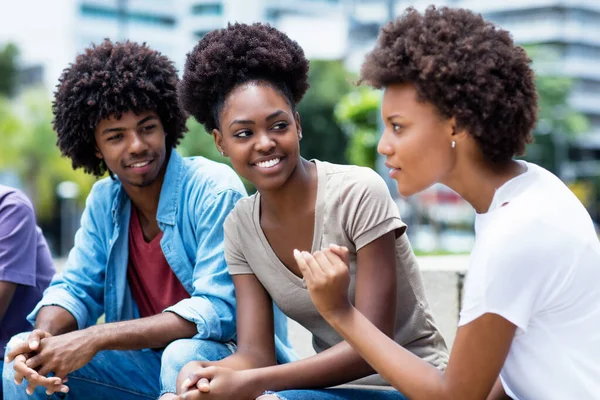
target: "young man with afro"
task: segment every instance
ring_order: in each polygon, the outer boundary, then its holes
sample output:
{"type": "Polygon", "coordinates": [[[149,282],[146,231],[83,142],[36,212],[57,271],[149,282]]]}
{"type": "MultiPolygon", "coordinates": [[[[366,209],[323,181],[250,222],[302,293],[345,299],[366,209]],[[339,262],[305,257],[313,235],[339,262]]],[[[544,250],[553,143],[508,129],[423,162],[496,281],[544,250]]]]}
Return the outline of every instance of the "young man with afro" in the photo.
{"type": "MultiPolygon", "coordinates": [[[[36,398],[66,398],[105,399],[145,399],[175,392],[177,374],[183,365],[192,359],[217,360],[229,355],[235,350],[236,319],[234,289],[223,254],[223,222],[238,200],[246,194],[242,183],[229,167],[200,157],[182,158],[175,149],[185,131],[185,116],[176,99],[177,74],[172,62],[158,52],[133,42],[116,43],[107,40],[88,49],[61,75],[53,106],[54,124],[61,152],[71,159],[74,168],[80,168],[99,177],[108,172],[110,176],[97,182],[90,193],[72,249],[61,275],[56,278],[28,318],[35,326],[35,331],[14,336],[7,348],[3,380],[7,398],[15,400],[34,394],[36,398]],[[106,324],[95,324],[104,313],[106,324]]],[[[292,357],[287,342],[286,320],[281,318],[276,330],[280,358],[292,357]]]]}

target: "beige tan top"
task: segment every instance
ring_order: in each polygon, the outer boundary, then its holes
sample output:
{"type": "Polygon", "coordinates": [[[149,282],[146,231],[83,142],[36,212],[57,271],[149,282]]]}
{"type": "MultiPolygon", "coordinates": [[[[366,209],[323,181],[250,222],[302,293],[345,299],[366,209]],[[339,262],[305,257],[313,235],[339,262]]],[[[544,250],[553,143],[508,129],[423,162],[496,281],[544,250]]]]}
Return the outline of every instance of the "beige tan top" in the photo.
{"type": "MultiPolygon", "coordinates": [[[[357,252],[372,241],[391,231],[396,231],[397,277],[397,305],[395,341],[419,357],[441,369],[445,368],[448,357],[444,341],[436,326],[426,299],[419,269],[408,239],[404,233],[406,226],[401,220],[397,206],[391,197],[383,179],[372,170],[364,167],[337,165],[315,160],[318,178],[312,251],[316,251],[333,243],[348,247],[351,255],[351,270],[350,299],[354,303],[357,252]]],[[[321,352],[342,341],[342,337],[323,319],[313,305],[303,280],[288,269],[280,260],[270,245],[260,226],[260,193],[240,200],[225,222],[225,254],[231,274],[255,274],[280,309],[288,316],[309,330],[313,336],[313,346],[316,352],[321,352]]],[[[378,375],[372,375],[351,383],[356,384],[386,386],[390,385],[378,375]]]]}

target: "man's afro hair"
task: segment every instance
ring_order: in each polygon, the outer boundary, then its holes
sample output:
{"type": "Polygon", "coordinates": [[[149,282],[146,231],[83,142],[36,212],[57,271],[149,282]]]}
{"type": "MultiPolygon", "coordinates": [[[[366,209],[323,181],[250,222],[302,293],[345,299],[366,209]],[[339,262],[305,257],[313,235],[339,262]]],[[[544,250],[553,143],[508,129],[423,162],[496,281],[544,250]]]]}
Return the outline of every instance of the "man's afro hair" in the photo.
{"type": "Polygon", "coordinates": [[[72,161],[73,168],[83,168],[86,172],[99,176],[103,175],[107,169],[105,163],[96,157],[95,129],[100,121],[112,117],[120,118],[122,114],[131,111],[137,113],[156,111],[166,131],[166,144],[168,149],[176,147],[186,131],[186,117],[178,102],[177,95],[178,76],[173,63],[167,57],[143,44],[128,41],[114,43],[106,38],[101,44],[92,46],[76,57],[76,61],[64,70],[59,80],[52,108],[54,115],[53,125],[58,135],[58,145],[63,155],[68,156],[72,161]]]}

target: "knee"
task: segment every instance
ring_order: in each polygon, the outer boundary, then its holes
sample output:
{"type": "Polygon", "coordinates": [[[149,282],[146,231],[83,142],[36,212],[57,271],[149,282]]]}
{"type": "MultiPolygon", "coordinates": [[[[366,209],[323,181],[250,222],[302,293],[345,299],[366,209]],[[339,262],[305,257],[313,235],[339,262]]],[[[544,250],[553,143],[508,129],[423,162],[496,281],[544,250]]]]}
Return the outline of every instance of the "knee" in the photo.
{"type": "Polygon", "coordinates": [[[194,339],[179,339],[169,344],[162,353],[162,365],[168,365],[177,366],[177,370],[181,369],[186,363],[192,361],[216,361],[232,353],[234,349],[227,344],[210,340],[194,339]]]}
{"type": "Polygon", "coordinates": [[[16,335],[12,337],[9,341],[6,346],[5,353],[6,354],[12,350],[15,346],[27,340],[31,332],[24,332],[16,335]]]}

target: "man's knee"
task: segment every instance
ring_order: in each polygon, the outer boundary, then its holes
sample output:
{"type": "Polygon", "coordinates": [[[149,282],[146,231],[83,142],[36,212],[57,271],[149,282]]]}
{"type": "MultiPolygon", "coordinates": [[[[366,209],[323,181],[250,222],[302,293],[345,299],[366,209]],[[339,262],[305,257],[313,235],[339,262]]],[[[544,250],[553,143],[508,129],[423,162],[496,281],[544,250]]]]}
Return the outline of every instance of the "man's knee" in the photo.
{"type": "Polygon", "coordinates": [[[31,332],[24,332],[16,335],[12,337],[9,341],[6,346],[5,353],[5,355],[13,349],[17,345],[22,343],[27,340],[31,332]]]}
{"type": "Polygon", "coordinates": [[[191,361],[215,361],[224,358],[235,351],[235,345],[231,344],[218,342],[210,340],[194,339],[179,339],[169,344],[165,349],[162,355],[162,365],[177,365],[179,370],[187,363],[191,361]]]}

